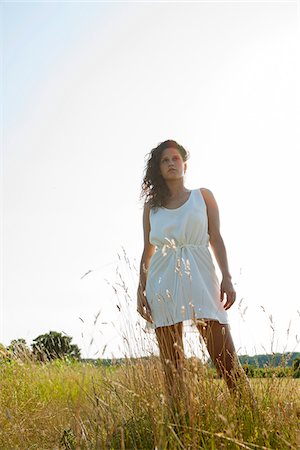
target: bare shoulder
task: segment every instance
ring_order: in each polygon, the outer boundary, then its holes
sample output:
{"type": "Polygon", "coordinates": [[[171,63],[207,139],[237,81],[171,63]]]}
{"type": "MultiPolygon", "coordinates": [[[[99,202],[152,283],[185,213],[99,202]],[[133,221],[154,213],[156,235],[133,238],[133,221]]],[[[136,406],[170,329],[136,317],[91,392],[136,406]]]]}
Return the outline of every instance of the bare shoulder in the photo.
{"type": "Polygon", "coordinates": [[[209,212],[213,211],[218,210],[218,206],[215,198],[211,190],[206,188],[200,188],[200,190],[202,194],[207,207],[209,212]]]}
{"type": "Polygon", "coordinates": [[[214,199],[214,195],[213,195],[212,191],[207,188],[202,187],[201,189],[200,187],[200,190],[205,200],[210,201],[214,199]]]}
{"type": "Polygon", "coordinates": [[[201,188],[200,189],[201,193],[204,195],[212,195],[212,191],[207,188],[203,187],[201,188]]]}

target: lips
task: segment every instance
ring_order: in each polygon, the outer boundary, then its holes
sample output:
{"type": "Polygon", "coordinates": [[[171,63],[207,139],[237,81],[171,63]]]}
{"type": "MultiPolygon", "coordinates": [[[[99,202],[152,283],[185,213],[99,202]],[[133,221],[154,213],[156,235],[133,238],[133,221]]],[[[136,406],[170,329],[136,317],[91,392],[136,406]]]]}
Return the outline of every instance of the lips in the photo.
{"type": "Polygon", "coordinates": [[[167,170],[169,171],[168,172],[172,171],[176,171],[176,169],[175,168],[171,168],[167,170]]]}

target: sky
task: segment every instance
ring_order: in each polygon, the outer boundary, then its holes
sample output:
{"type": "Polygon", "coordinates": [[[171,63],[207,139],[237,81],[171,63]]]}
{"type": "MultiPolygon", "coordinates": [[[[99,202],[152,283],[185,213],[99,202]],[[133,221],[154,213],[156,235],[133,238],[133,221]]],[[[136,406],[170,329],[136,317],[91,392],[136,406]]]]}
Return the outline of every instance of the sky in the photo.
{"type": "MultiPolygon", "coordinates": [[[[299,351],[300,328],[299,275],[300,228],[298,163],[300,106],[299,95],[300,1],[100,2],[1,2],[1,263],[0,342],[8,346],[12,339],[24,338],[29,345],[39,335],[54,330],[71,335],[85,357],[140,356],[157,350],[154,335],[144,332],[144,321],[138,317],[135,308],[138,269],[143,248],[141,185],[147,154],[162,141],[174,138],[190,152],[185,185],[190,189],[205,187],[213,192],[220,210],[221,233],[227,250],[229,265],[237,293],[237,303],[228,311],[232,333],[239,354],[256,354],[274,351],[299,351]]],[[[199,355],[202,351],[197,333],[186,333],[186,353],[199,355]]]]}

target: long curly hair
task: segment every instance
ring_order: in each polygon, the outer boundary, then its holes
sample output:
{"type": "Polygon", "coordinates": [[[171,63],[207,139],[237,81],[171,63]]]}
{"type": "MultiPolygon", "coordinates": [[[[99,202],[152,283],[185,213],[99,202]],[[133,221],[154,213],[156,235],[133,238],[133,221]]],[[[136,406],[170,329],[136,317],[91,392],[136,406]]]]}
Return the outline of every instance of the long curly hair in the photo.
{"type": "Polygon", "coordinates": [[[155,208],[165,206],[170,195],[170,191],[160,171],[160,163],[162,154],[165,149],[172,147],[178,150],[184,162],[188,160],[189,154],[183,146],[179,144],[174,140],[167,140],[162,142],[148,153],[148,158],[144,172],[145,172],[141,187],[141,198],[145,197],[145,203],[149,204],[150,208],[155,208]]]}

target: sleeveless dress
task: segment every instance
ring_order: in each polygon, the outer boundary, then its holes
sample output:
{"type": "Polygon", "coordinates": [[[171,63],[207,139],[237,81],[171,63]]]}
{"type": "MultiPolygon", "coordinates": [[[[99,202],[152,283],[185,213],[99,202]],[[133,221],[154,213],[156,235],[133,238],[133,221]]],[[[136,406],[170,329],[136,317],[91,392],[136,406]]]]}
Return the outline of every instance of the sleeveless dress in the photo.
{"type": "Polygon", "coordinates": [[[198,319],[211,319],[216,320],[223,324],[228,324],[228,315],[220,299],[220,286],[209,248],[208,222],[206,204],[199,188],[191,191],[188,200],[181,206],[175,209],[170,209],[162,207],[150,210],[150,243],[156,246],[156,250],[151,259],[149,264],[145,291],[154,323],[149,328],[156,328],[182,322],[187,325],[191,325],[198,319]]]}

